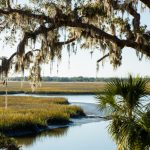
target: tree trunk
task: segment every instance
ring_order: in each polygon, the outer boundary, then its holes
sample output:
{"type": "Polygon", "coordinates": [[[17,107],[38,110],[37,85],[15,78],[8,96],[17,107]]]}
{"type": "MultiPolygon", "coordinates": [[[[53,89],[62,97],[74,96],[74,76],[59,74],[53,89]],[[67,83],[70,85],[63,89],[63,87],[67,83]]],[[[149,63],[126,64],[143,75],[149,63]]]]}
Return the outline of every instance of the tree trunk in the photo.
{"type": "Polygon", "coordinates": [[[7,80],[6,78],[5,87],[5,109],[9,108],[8,107],[8,93],[7,84],[7,80]]]}

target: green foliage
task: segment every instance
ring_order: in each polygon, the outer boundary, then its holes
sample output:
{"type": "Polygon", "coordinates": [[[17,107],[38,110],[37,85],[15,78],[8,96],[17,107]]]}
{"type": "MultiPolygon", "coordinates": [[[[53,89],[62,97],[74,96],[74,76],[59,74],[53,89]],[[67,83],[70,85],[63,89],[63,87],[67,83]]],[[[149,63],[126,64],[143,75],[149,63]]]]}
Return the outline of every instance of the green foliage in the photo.
{"type": "Polygon", "coordinates": [[[14,150],[19,150],[19,146],[18,148],[16,141],[12,138],[9,138],[1,134],[0,135],[0,149],[14,150]]]}
{"type": "Polygon", "coordinates": [[[101,110],[105,110],[111,117],[111,119],[109,127],[109,131],[112,136],[115,140],[118,145],[118,149],[121,150],[145,150],[149,149],[150,145],[150,128],[149,124],[150,118],[149,112],[150,110],[148,107],[147,103],[145,104],[143,100],[147,97],[148,91],[148,86],[149,80],[147,79],[138,77],[134,78],[130,75],[128,79],[129,80],[117,79],[116,79],[111,82],[107,83],[106,87],[104,91],[105,95],[98,95],[97,97],[99,100],[99,107],[101,110]]]}

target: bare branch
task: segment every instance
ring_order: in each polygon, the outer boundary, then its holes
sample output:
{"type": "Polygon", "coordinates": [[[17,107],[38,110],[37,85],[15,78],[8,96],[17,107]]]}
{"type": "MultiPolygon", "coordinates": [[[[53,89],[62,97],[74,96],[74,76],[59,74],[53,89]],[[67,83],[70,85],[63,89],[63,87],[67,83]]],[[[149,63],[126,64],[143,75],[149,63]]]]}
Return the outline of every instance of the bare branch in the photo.
{"type": "Polygon", "coordinates": [[[131,2],[128,4],[129,3],[125,4],[127,3],[119,4],[118,5],[118,1],[112,1],[112,5],[115,10],[124,10],[135,18],[133,20],[133,25],[135,32],[138,31],[139,31],[140,25],[140,15],[134,8],[132,2],[131,2]]]}
{"type": "Polygon", "coordinates": [[[7,4],[9,11],[11,9],[10,0],[7,0],[7,4]]]}
{"type": "Polygon", "coordinates": [[[127,7],[127,11],[134,17],[133,22],[134,32],[135,32],[139,31],[140,27],[140,14],[138,13],[137,12],[133,7],[132,3],[131,2],[127,7]]]}
{"type": "Polygon", "coordinates": [[[103,60],[108,57],[109,57],[109,53],[103,56],[103,57],[98,60],[97,59],[97,63],[101,62],[103,60]]]}
{"type": "Polygon", "coordinates": [[[150,7],[150,0],[140,0],[141,2],[145,4],[149,9],[150,7]]]}
{"type": "Polygon", "coordinates": [[[55,44],[59,45],[63,45],[71,43],[77,39],[77,37],[75,37],[73,38],[63,42],[58,42],[55,44]]]}

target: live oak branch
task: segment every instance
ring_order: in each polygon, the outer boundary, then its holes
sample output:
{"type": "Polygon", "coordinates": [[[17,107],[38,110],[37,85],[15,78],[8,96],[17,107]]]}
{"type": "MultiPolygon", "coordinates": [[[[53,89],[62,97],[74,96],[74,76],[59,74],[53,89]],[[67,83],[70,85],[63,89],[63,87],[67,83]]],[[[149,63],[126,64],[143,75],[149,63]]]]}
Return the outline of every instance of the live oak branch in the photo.
{"type": "Polygon", "coordinates": [[[103,56],[97,61],[99,63],[109,57],[110,63],[116,68],[121,65],[122,57],[122,52],[125,47],[129,47],[135,50],[139,59],[143,54],[150,58],[150,33],[148,30],[146,25],[144,26],[141,25],[141,11],[148,11],[150,8],[150,0],[95,0],[91,1],[77,0],[48,0],[44,1],[34,0],[29,0],[29,3],[20,4],[11,0],[0,0],[0,33],[4,35],[4,41],[11,43],[15,43],[16,38],[19,41],[15,53],[10,56],[10,58],[1,57],[2,62],[0,68],[0,75],[7,77],[10,69],[15,67],[15,72],[24,72],[25,69],[31,68],[30,73],[30,79],[35,85],[41,78],[41,64],[53,61],[56,58],[61,59],[63,45],[67,45],[68,52],[71,50],[76,52],[77,44],[81,46],[81,48],[86,48],[91,50],[98,49],[103,52],[103,56]],[[35,48],[36,43],[40,43],[40,48],[35,48]],[[11,34],[5,36],[6,31],[11,34]],[[62,35],[64,39],[62,42],[62,35]],[[18,39],[18,34],[20,35],[18,39]]]}

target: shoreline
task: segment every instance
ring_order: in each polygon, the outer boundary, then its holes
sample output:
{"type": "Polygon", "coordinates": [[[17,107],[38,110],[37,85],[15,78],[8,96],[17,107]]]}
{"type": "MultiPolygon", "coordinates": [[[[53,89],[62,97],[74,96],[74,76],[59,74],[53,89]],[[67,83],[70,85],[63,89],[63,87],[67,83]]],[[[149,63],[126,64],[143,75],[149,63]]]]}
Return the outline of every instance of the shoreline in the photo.
{"type": "Polygon", "coordinates": [[[43,127],[34,126],[36,127],[32,129],[21,130],[15,131],[10,131],[8,132],[9,131],[2,133],[6,136],[11,137],[19,137],[34,136],[46,131],[50,131],[56,129],[63,128],[80,125],[89,123],[96,122],[105,121],[109,120],[105,117],[95,116],[88,116],[82,117],[84,116],[77,116],[79,117],[71,118],[73,120],[71,121],[67,122],[69,123],[59,124],[53,124],[43,127]],[[84,121],[87,119],[88,119],[88,121],[84,121]],[[72,121],[75,120],[78,120],[76,121],[72,121]],[[83,118],[83,122],[82,120],[83,118]],[[94,119],[96,120],[93,120],[94,119]],[[79,123],[80,121],[80,124],[79,123]]]}
{"type": "MultiPolygon", "coordinates": [[[[56,94],[61,95],[94,95],[99,94],[103,94],[105,93],[101,91],[97,92],[52,92],[54,91],[50,92],[31,92],[17,91],[9,91],[7,92],[8,96],[12,94],[12,95],[19,94],[31,94],[32,97],[32,93],[34,96],[34,94],[41,95],[52,95],[56,94]]],[[[0,96],[2,96],[6,94],[6,92],[4,91],[0,91],[0,96]]],[[[150,92],[148,92],[147,95],[150,95],[150,92]]]]}
{"type": "MultiPolygon", "coordinates": [[[[28,128],[24,130],[24,129],[10,131],[2,132],[5,136],[12,137],[21,137],[30,136],[37,135],[45,131],[48,131],[53,129],[49,128],[49,124],[48,126],[44,126],[42,127],[41,125],[41,127],[37,125],[33,125],[35,126],[32,126],[32,128],[28,128]]],[[[69,126],[69,123],[67,123],[65,124],[69,126]]],[[[55,126],[54,124],[53,126],[55,126]]]]}
{"type": "MultiPolygon", "coordinates": [[[[29,94],[33,95],[31,94],[35,95],[33,94],[42,95],[51,95],[55,94],[62,95],[94,95],[98,93],[94,92],[52,92],[54,91],[50,92],[31,92],[17,91],[8,91],[7,94],[9,95],[12,94],[29,94]]],[[[5,91],[0,91],[0,95],[4,95],[7,93],[5,91]]],[[[98,92],[102,94],[104,93],[102,92],[98,92]]]]}
{"type": "Polygon", "coordinates": [[[23,129],[18,129],[11,131],[5,131],[3,134],[10,137],[19,137],[32,136],[37,135],[41,133],[46,131],[50,131],[54,129],[69,127],[79,125],[95,122],[97,122],[107,120],[107,118],[106,117],[102,117],[103,115],[100,111],[93,111],[93,109],[96,110],[97,105],[96,104],[84,103],[71,103],[72,105],[81,106],[81,107],[85,113],[83,116],[83,114],[79,114],[76,116],[72,116],[69,121],[61,122],[54,122],[50,124],[49,123],[45,126],[40,126],[36,125],[23,129]],[[91,112],[92,110],[92,114],[91,112]]]}

